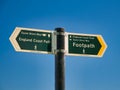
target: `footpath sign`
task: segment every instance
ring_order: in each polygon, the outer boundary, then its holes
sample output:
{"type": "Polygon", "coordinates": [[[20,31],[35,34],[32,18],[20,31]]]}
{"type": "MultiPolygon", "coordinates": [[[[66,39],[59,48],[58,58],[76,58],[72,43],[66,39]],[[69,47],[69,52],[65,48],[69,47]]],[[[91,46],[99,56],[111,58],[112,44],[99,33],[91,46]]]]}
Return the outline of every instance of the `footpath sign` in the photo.
{"type": "Polygon", "coordinates": [[[65,55],[85,56],[102,57],[107,47],[107,46],[104,40],[101,35],[84,34],[66,33],[63,28],[56,28],[54,32],[45,30],[33,29],[28,28],[24,28],[17,27],[14,31],[10,37],[10,40],[12,44],[16,51],[27,52],[35,52],[39,53],[54,54],[55,56],[55,90],[65,90],[65,64],[64,60],[65,55]]]}
{"type": "MultiPolygon", "coordinates": [[[[57,35],[55,31],[42,30],[36,29],[24,28],[16,27],[14,31],[10,37],[10,40],[16,51],[27,52],[33,52],[42,53],[51,54],[55,54],[56,48],[56,35],[57,35]]],[[[104,40],[101,35],[85,34],[68,33],[64,32],[66,33],[64,34],[68,36],[65,36],[65,55],[82,56],[89,56],[98,57],[102,57],[107,47],[107,46],[104,40]]]]}
{"type": "Polygon", "coordinates": [[[83,56],[89,56],[98,57],[102,57],[102,54],[103,56],[105,49],[106,51],[107,46],[101,35],[84,34],[80,34],[68,33],[68,55],[83,56]]]}
{"type": "Polygon", "coordinates": [[[10,38],[10,40],[16,51],[27,52],[31,52],[46,53],[52,53],[52,48],[51,50],[52,42],[52,33],[51,31],[43,30],[34,29],[26,28],[22,28],[16,27],[10,38]]]}

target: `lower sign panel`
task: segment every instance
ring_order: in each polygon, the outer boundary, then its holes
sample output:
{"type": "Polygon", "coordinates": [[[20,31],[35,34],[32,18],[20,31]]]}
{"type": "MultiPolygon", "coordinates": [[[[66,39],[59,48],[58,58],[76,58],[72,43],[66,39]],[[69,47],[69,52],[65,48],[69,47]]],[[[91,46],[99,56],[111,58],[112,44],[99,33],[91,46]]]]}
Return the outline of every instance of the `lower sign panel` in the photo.
{"type": "Polygon", "coordinates": [[[106,47],[106,45],[103,39],[102,40],[102,36],[98,35],[94,35],[80,34],[68,34],[68,55],[72,55],[85,56],[90,56],[101,57],[102,56],[104,51],[105,51],[106,47]]]}

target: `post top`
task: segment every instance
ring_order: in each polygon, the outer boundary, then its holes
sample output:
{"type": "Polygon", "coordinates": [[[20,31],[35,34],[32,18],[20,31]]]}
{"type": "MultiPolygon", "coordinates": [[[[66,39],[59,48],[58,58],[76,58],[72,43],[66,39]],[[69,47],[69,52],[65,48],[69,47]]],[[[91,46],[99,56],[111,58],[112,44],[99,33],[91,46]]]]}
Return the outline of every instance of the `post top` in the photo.
{"type": "Polygon", "coordinates": [[[64,29],[64,28],[59,27],[54,29],[56,30],[54,31],[59,32],[65,32],[64,29]]]}

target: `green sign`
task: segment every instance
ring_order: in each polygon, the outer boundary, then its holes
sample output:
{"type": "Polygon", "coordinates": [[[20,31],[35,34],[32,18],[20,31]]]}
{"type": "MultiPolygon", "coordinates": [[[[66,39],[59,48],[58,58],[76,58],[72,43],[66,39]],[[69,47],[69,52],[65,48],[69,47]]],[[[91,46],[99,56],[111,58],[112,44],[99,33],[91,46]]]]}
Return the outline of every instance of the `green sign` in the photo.
{"type": "Polygon", "coordinates": [[[33,52],[49,53],[52,53],[52,48],[51,50],[52,44],[52,33],[50,31],[38,30],[34,29],[22,28],[16,28],[14,32],[11,37],[11,41],[17,52],[18,51],[33,52]]]}
{"type": "Polygon", "coordinates": [[[106,47],[106,45],[103,39],[102,40],[102,36],[98,35],[93,35],[79,34],[68,34],[68,54],[71,55],[76,55],[80,56],[78,55],[83,56],[81,55],[86,56],[96,56],[101,57],[102,56],[104,51],[105,51],[106,47]]]}
{"type": "MultiPolygon", "coordinates": [[[[27,52],[35,52],[40,53],[55,54],[56,46],[56,37],[54,33],[55,32],[45,30],[33,29],[28,28],[24,28],[16,27],[14,31],[10,37],[10,40],[12,44],[16,51],[27,52]]],[[[107,47],[107,46],[104,40],[101,35],[82,34],[68,33],[67,32],[67,37],[65,37],[65,45],[66,55],[70,55],[85,56],[92,56],[99,57],[103,56],[104,53],[107,47]],[[66,41],[67,40],[69,41],[66,41]]]]}

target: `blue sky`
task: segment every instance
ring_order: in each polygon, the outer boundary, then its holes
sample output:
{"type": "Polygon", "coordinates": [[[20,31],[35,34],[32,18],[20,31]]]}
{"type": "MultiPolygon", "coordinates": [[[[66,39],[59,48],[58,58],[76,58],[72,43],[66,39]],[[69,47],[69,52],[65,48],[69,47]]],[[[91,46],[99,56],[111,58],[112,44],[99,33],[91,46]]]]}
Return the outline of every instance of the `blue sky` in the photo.
{"type": "Polygon", "coordinates": [[[77,56],[65,56],[66,76],[65,82],[66,84],[66,90],[120,90],[120,52],[119,54],[120,46],[120,40],[119,36],[120,30],[120,0],[1,0],[0,3],[0,42],[1,40],[0,47],[0,90],[55,90],[55,81],[54,77],[55,69],[55,64],[54,55],[44,54],[25,53],[21,52],[16,52],[13,47],[9,40],[10,35],[11,35],[15,28],[15,27],[19,27],[32,28],[49,30],[53,31],[57,27],[64,27],[67,32],[82,33],[89,34],[101,34],[105,40],[108,46],[107,50],[102,58],[85,57],[77,56]]]}

